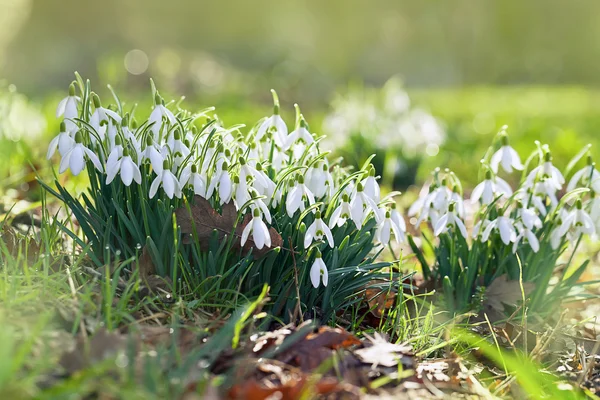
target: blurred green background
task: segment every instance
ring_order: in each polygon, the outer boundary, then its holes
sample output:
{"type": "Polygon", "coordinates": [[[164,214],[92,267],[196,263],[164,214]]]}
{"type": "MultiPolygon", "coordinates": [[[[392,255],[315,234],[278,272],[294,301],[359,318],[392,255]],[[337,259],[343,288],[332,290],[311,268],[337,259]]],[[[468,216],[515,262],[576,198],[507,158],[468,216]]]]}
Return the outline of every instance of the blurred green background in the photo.
{"type": "MultiPolygon", "coordinates": [[[[600,112],[600,23],[600,2],[592,0],[561,1],[557,0],[502,1],[482,0],[433,1],[363,0],[250,1],[118,0],[0,0],[0,88],[0,134],[3,138],[0,177],[5,186],[17,187],[31,171],[24,160],[33,158],[41,169],[46,144],[58,127],[53,113],[56,102],[65,94],[75,70],[91,80],[95,90],[106,95],[105,85],[110,82],[125,100],[150,99],[148,80],[153,77],[162,93],[187,96],[187,105],[202,107],[215,104],[219,116],[229,125],[239,122],[251,125],[259,118],[270,113],[270,87],[278,90],[289,125],[292,120],[293,102],[299,102],[315,133],[328,131],[327,117],[340,112],[354,112],[343,103],[351,98],[364,102],[371,118],[392,112],[377,99],[385,96],[383,87],[391,76],[402,82],[410,97],[410,106],[434,115],[446,137],[433,147],[422,146],[416,153],[404,154],[404,144],[392,147],[378,141],[381,128],[368,122],[357,125],[353,138],[336,151],[357,163],[374,151],[388,150],[401,164],[387,165],[391,154],[380,154],[376,160],[378,168],[399,176],[387,180],[402,189],[438,165],[454,169],[469,186],[478,181],[474,169],[500,126],[508,124],[513,145],[524,154],[534,149],[534,140],[550,143],[558,163],[562,165],[587,142],[599,144],[600,112]]],[[[406,109],[401,119],[388,115],[391,126],[406,119],[406,109]]]]}

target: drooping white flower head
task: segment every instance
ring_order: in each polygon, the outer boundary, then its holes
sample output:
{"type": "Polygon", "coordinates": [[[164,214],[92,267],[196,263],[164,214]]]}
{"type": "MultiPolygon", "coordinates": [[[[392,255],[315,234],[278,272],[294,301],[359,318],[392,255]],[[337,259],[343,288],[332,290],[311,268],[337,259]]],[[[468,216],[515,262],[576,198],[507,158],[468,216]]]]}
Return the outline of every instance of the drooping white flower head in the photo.
{"type": "Polygon", "coordinates": [[[371,198],[375,203],[379,203],[381,199],[380,194],[380,190],[379,186],[375,177],[375,169],[371,164],[368,175],[361,183],[363,186],[365,194],[371,198]]]}
{"type": "Polygon", "coordinates": [[[322,282],[325,287],[328,285],[328,271],[326,266],[322,259],[322,256],[319,250],[317,248],[317,252],[315,260],[312,265],[310,271],[309,275],[311,280],[311,282],[314,288],[318,288],[322,280],[322,282]]]}
{"type": "Polygon", "coordinates": [[[123,149],[121,155],[115,161],[107,162],[107,177],[106,184],[110,184],[119,172],[122,180],[125,186],[130,186],[134,179],[136,183],[141,184],[141,174],[138,166],[136,162],[134,162],[127,149],[123,149]]]}
{"type": "Polygon", "coordinates": [[[589,214],[584,209],[580,198],[576,202],[575,208],[569,212],[563,219],[558,231],[558,236],[565,236],[567,232],[571,233],[574,238],[577,239],[584,234],[593,235],[595,232],[595,225],[593,220],[589,214]]]}
{"type": "Polygon", "coordinates": [[[47,154],[47,159],[50,159],[58,149],[60,155],[63,156],[72,149],[75,144],[75,140],[74,140],[69,132],[68,133],[66,127],[66,123],[64,120],[60,125],[60,133],[52,139],[49,146],[47,154]]]}
{"type": "Polygon", "coordinates": [[[434,230],[434,234],[437,236],[448,231],[451,228],[458,228],[459,233],[465,238],[467,238],[467,233],[466,228],[463,221],[457,216],[454,203],[450,203],[447,212],[441,216],[435,225],[434,230]]]}
{"type": "Polygon", "coordinates": [[[349,201],[349,195],[346,193],[342,193],[342,199],[340,203],[337,208],[333,212],[329,220],[329,226],[332,230],[335,226],[339,227],[343,226],[346,222],[347,219],[351,218],[351,213],[349,201]]]}
{"type": "Polygon", "coordinates": [[[489,223],[483,232],[481,236],[481,241],[487,241],[493,229],[496,229],[499,233],[502,241],[506,246],[511,242],[515,242],[516,238],[516,231],[514,226],[514,222],[511,218],[504,216],[498,216],[497,218],[489,223]]]}
{"type": "Polygon", "coordinates": [[[149,117],[148,122],[151,126],[150,129],[154,136],[154,138],[157,142],[159,139],[159,135],[161,130],[165,124],[174,125],[176,122],[176,118],[172,112],[165,106],[162,98],[157,92],[155,96],[155,105],[149,117]]]}
{"type": "Polygon", "coordinates": [[[302,175],[298,175],[294,185],[287,195],[286,202],[286,209],[289,217],[291,218],[297,210],[304,211],[306,200],[311,205],[315,203],[315,199],[313,194],[308,187],[304,184],[304,178],[302,175]]]}
{"type": "Polygon", "coordinates": [[[75,143],[69,151],[62,157],[59,168],[59,173],[64,173],[69,167],[72,174],[76,176],[85,168],[86,162],[86,158],[90,160],[98,171],[103,172],[103,167],[97,155],[88,148],[83,145],[82,141],[83,141],[81,132],[77,132],[75,136],[75,143]]]}
{"type": "Polygon", "coordinates": [[[508,173],[513,173],[513,168],[517,170],[522,170],[524,167],[521,162],[520,158],[518,154],[508,143],[508,137],[504,132],[501,137],[502,147],[497,151],[493,155],[490,161],[490,166],[493,172],[496,174],[498,173],[498,166],[501,165],[504,170],[508,173]]]}
{"type": "Polygon", "coordinates": [[[247,224],[242,233],[241,240],[241,244],[243,247],[251,233],[252,235],[254,244],[260,251],[264,246],[269,247],[271,246],[271,239],[269,231],[266,225],[263,221],[259,209],[255,208],[253,211],[253,217],[251,221],[247,224]]]}
{"type": "Polygon", "coordinates": [[[393,233],[396,241],[398,244],[404,241],[405,237],[404,232],[397,222],[392,219],[390,210],[386,210],[384,218],[378,224],[375,237],[378,242],[386,246],[389,242],[391,237],[391,233],[393,233]]]}
{"type": "Polygon", "coordinates": [[[161,172],[157,174],[156,178],[153,181],[150,188],[149,197],[153,198],[161,184],[167,196],[170,200],[175,196],[179,198],[182,194],[181,187],[177,178],[174,174],[169,167],[169,163],[167,159],[163,163],[163,167],[161,172]]]}
{"type": "Polygon", "coordinates": [[[519,244],[522,241],[527,242],[530,246],[533,252],[536,253],[539,251],[540,246],[539,241],[534,233],[529,228],[518,222],[515,224],[518,234],[513,244],[512,252],[515,253],[517,252],[519,244]]]}
{"type": "Polygon", "coordinates": [[[78,107],[79,102],[81,101],[80,97],[75,95],[75,84],[71,83],[69,87],[69,95],[61,100],[58,105],[56,111],[56,118],[63,116],[65,124],[66,131],[73,133],[78,130],[78,125],[72,120],[79,116],[78,107]]]}
{"type": "MultiPolygon", "coordinates": [[[[121,124],[122,117],[115,112],[109,109],[102,107],[100,99],[96,93],[92,93],[92,97],[95,109],[90,118],[89,124],[93,127],[96,132],[100,137],[103,140],[109,124],[121,124]]],[[[96,142],[95,135],[90,136],[92,142],[96,142]]]]}
{"type": "Polygon", "coordinates": [[[304,243],[304,247],[308,248],[313,241],[319,241],[326,237],[328,245],[332,248],[334,247],[334,240],[330,229],[322,220],[320,211],[315,212],[315,219],[311,225],[307,229],[305,234],[304,243]]]}
{"type": "Polygon", "coordinates": [[[492,172],[488,170],[484,181],[478,184],[474,189],[471,196],[471,202],[475,203],[481,200],[482,204],[490,204],[497,196],[506,197],[510,197],[512,194],[512,190],[509,184],[501,178],[492,176],[492,172]]]}
{"type": "Polygon", "coordinates": [[[255,139],[259,143],[267,133],[269,135],[268,139],[273,139],[280,148],[284,147],[288,140],[288,130],[285,123],[279,114],[280,107],[277,95],[275,91],[271,90],[274,102],[274,110],[273,115],[267,118],[261,123],[256,132],[255,139]]]}
{"type": "Polygon", "coordinates": [[[357,229],[361,229],[361,228],[369,214],[372,211],[376,217],[379,217],[380,210],[374,200],[364,192],[364,188],[362,183],[358,183],[350,201],[351,220],[356,224],[357,229]]]}
{"type": "Polygon", "coordinates": [[[552,157],[550,152],[546,151],[544,155],[544,162],[540,165],[536,167],[530,172],[525,181],[525,187],[532,187],[536,182],[545,181],[547,186],[552,187],[556,190],[560,190],[565,182],[563,175],[552,163],[552,157]]]}
{"type": "Polygon", "coordinates": [[[582,182],[581,183],[584,187],[589,187],[596,192],[600,194],[600,173],[596,168],[595,170],[595,165],[592,160],[591,156],[588,156],[587,165],[583,168],[576,172],[571,179],[567,187],[567,193],[575,189],[578,183],[582,182]]]}

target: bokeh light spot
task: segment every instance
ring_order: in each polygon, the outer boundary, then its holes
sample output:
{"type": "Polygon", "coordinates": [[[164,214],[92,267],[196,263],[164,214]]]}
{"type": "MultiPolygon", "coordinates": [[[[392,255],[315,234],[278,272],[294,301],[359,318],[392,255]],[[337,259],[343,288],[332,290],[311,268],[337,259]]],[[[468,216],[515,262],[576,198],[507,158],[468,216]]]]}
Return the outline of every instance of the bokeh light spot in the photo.
{"type": "Polygon", "coordinates": [[[147,71],[149,64],[149,60],[147,54],[143,51],[139,49],[133,49],[126,54],[124,58],[124,63],[126,70],[130,73],[134,75],[138,75],[142,74],[147,71]]]}

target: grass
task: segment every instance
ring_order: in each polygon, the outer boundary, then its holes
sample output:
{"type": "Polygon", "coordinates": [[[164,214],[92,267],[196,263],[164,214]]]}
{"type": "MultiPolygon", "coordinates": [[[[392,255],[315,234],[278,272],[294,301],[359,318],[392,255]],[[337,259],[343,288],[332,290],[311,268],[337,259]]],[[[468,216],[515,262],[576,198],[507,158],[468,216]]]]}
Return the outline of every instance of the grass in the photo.
{"type": "MultiPolygon", "coordinates": [[[[180,297],[163,291],[149,292],[137,274],[123,280],[118,270],[137,260],[95,269],[83,250],[62,234],[57,223],[73,226],[70,216],[49,211],[57,209],[55,204],[48,204],[40,191],[19,192],[20,173],[11,172],[2,181],[5,195],[0,253],[0,398],[82,398],[101,395],[110,398],[178,398],[191,391],[200,395],[227,390],[234,380],[236,371],[220,366],[224,358],[238,354],[253,335],[276,327],[269,315],[262,312],[268,293],[228,314],[219,314],[217,306],[209,313],[198,307],[194,299],[180,297]],[[18,224],[10,205],[19,194],[34,199],[32,210],[40,212],[41,224],[18,224]],[[63,358],[74,349],[79,350],[80,358],[63,358]]],[[[445,361],[470,380],[469,389],[486,398],[541,398],[565,399],[596,398],[591,392],[577,389],[577,383],[556,375],[556,359],[567,351],[556,352],[548,347],[566,330],[563,325],[547,326],[532,335],[537,339],[527,345],[533,327],[519,327],[509,335],[482,322],[472,322],[467,314],[450,318],[446,311],[431,304],[424,295],[408,293],[386,305],[384,314],[356,307],[348,314],[335,319],[336,324],[362,338],[381,332],[389,333],[391,342],[411,344],[416,363],[445,361]]],[[[599,122],[594,115],[593,94],[570,88],[554,93],[556,102],[561,99],[570,105],[569,113],[558,107],[523,106],[540,100],[541,89],[516,89],[505,93],[495,107],[491,100],[499,94],[491,89],[463,93],[451,104],[455,92],[416,93],[417,101],[429,101],[433,111],[447,120],[451,138],[440,152],[473,158],[482,153],[480,146],[487,146],[495,128],[489,128],[479,136],[467,135],[469,125],[482,109],[493,110],[495,121],[514,120],[512,136],[515,143],[532,142],[528,138],[540,135],[557,150],[562,142],[569,144],[563,154],[574,154],[569,150],[594,137],[574,133],[576,129],[590,132],[599,122]],[[525,98],[517,110],[508,104],[517,98],[525,98]],[[548,131],[555,132],[547,139],[540,133],[548,131]],[[574,131],[563,128],[573,121],[574,131]],[[542,114],[535,110],[549,110],[542,114]]],[[[22,166],[39,157],[42,151],[31,141],[16,142],[3,138],[0,147],[12,153],[11,163],[22,166]]],[[[389,391],[415,372],[399,371],[382,376],[370,385],[376,394],[389,391]]],[[[462,163],[469,165],[468,161],[448,158],[449,166],[460,173],[462,163]]],[[[70,179],[64,183],[75,189],[81,183],[70,179]]],[[[42,168],[39,173],[45,176],[49,172],[42,168]]],[[[580,367],[584,373],[589,364],[580,367]]]]}

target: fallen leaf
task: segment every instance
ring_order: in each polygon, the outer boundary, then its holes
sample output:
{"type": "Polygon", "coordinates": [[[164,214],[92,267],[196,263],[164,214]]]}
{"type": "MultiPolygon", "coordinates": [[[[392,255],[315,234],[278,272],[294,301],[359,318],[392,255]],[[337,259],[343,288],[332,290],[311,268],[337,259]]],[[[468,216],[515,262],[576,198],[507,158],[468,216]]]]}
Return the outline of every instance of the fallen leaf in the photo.
{"type": "Polygon", "coordinates": [[[194,231],[197,236],[200,248],[205,251],[208,250],[209,243],[214,231],[216,230],[219,240],[224,240],[227,235],[235,235],[232,247],[233,250],[241,250],[248,253],[253,248],[253,254],[258,257],[262,257],[272,248],[283,246],[283,241],[280,235],[273,227],[269,228],[269,232],[271,239],[271,247],[264,247],[258,250],[250,236],[244,245],[245,246],[241,246],[241,237],[243,230],[252,219],[251,215],[247,214],[241,222],[236,226],[238,212],[232,202],[223,205],[221,215],[211,206],[210,202],[200,196],[196,195],[193,202],[189,204],[189,211],[186,205],[175,210],[175,214],[183,235],[183,243],[187,244],[192,243],[194,231]]]}
{"type": "Polygon", "coordinates": [[[268,382],[269,386],[256,379],[249,379],[231,388],[228,394],[230,399],[259,400],[274,398],[284,400],[294,400],[302,398],[307,398],[306,393],[324,396],[336,393],[344,393],[345,397],[350,399],[359,398],[357,391],[346,387],[339,382],[335,378],[327,377],[322,378],[316,382],[312,382],[304,375],[291,375],[284,383],[277,385],[268,382]]]}
{"type": "Polygon", "coordinates": [[[507,275],[502,275],[494,280],[486,289],[484,295],[483,308],[483,312],[487,314],[491,322],[495,322],[505,318],[505,312],[504,305],[515,306],[522,301],[524,295],[526,297],[535,289],[535,284],[530,282],[522,282],[522,289],[521,282],[517,280],[509,280],[507,275]]]}

